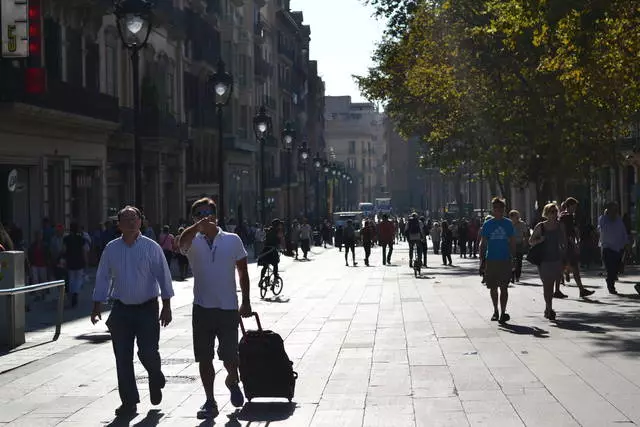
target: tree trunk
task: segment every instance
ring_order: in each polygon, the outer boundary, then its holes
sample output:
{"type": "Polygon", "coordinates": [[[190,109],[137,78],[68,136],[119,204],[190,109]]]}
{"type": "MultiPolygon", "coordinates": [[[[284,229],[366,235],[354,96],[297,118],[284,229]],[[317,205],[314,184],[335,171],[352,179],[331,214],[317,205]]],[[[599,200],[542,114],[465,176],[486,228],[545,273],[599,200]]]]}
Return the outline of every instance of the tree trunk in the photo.
{"type": "Polygon", "coordinates": [[[458,217],[463,219],[464,215],[464,199],[462,189],[462,174],[463,173],[459,172],[455,174],[454,180],[454,184],[455,190],[454,188],[456,199],[456,204],[458,208],[458,217]]]}

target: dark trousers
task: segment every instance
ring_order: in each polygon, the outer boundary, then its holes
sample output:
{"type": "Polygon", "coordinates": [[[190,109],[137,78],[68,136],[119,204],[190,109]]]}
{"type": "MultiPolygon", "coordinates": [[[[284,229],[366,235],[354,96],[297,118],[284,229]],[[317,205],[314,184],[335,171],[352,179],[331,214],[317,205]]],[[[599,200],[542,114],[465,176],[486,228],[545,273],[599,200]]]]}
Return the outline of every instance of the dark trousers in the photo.
{"type": "Polygon", "coordinates": [[[369,265],[369,258],[371,253],[372,243],[370,242],[364,242],[363,245],[364,250],[365,254],[365,264],[369,265]]]}
{"type": "Polygon", "coordinates": [[[348,262],[348,257],[350,250],[352,255],[352,260],[355,264],[355,242],[344,242],[345,252],[345,261],[348,262]]]}
{"type": "Polygon", "coordinates": [[[467,251],[466,252],[467,246],[467,241],[463,239],[459,239],[458,242],[458,244],[460,248],[460,254],[462,257],[466,257],[467,251]]]}
{"type": "Polygon", "coordinates": [[[519,280],[521,276],[522,270],[524,252],[521,248],[516,251],[515,259],[514,260],[515,264],[514,273],[514,279],[519,280]]]}
{"type": "Polygon", "coordinates": [[[388,264],[390,264],[393,251],[393,243],[381,243],[382,251],[383,265],[388,264]],[[388,248],[388,253],[387,251],[388,248]]]}
{"type": "Polygon", "coordinates": [[[134,350],[134,341],[137,342],[139,360],[147,371],[150,385],[157,384],[163,384],[165,380],[161,370],[161,361],[159,351],[159,338],[160,332],[158,299],[154,298],[146,303],[138,305],[126,305],[118,301],[115,302],[106,324],[110,331],[116,362],[119,395],[123,404],[135,404],[140,401],[136,381],[133,362],[134,350]]]}
{"type": "Polygon", "coordinates": [[[603,262],[607,273],[606,281],[608,289],[611,290],[615,288],[615,282],[617,278],[622,258],[623,251],[616,251],[607,248],[603,248],[602,251],[603,262]]]}

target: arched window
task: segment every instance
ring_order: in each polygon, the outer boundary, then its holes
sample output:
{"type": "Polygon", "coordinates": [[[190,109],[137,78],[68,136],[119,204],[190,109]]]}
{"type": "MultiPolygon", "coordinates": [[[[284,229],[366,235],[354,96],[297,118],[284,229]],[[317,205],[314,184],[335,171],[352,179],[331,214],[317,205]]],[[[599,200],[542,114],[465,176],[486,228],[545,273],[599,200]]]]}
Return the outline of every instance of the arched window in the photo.
{"type": "Polygon", "coordinates": [[[105,81],[105,85],[104,92],[112,96],[118,97],[118,86],[119,66],[118,62],[119,42],[119,37],[116,28],[110,27],[105,30],[105,81]]]}

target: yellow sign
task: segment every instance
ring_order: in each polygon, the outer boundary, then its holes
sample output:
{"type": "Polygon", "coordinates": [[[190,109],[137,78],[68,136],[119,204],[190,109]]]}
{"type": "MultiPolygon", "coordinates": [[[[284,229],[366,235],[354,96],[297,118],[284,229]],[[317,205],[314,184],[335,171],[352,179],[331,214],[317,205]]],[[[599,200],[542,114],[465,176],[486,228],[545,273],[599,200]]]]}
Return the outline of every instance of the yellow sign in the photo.
{"type": "Polygon", "coordinates": [[[1,4],[1,23],[2,33],[0,36],[2,43],[2,57],[9,58],[24,58],[29,56],[29,50],[28,46],[29,42],[28,21],[28,0],[0,0],[1,4]]]}

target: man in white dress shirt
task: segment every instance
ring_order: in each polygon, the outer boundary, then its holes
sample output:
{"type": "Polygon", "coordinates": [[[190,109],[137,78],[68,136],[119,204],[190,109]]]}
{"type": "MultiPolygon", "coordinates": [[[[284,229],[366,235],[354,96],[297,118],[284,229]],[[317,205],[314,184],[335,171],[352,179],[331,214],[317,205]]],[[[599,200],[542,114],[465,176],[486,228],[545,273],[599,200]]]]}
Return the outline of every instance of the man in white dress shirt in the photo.
{"type": "Polygon", "coordinates": [[[122,404],[116,411],[116,415],[125,417],[135,415],[139,398],[135,377],[133,362],[134,340],[137,341],[139,359],[148,373],[151,404],[157,405],[161,402],[165,379],[161,369],[159,346],[160,324],[166,327],[172,320],[170,298],[174,295],[170,271],[162,250],[156,242],[142,235],[140,231],[142,216],[140,210],[132,206],[127,206],[118,213],[119,227],[123,236],[108,243],[104,250],[98,267],[93,297],[94,303],[91,320],[94,325],[101,317],[102,305],[109,297],[114,300],[113,307],[106,323],[111,335],[117,370],[119,392],[122,404]],[[159,314],[158,296],[162,298],[162,309],[159,314]]]}
{"type": "Polygon", "coordinates": [[[238,329],[240,316],[246,317],[251,314],[249,294],[249,278],[247,266],[247,253],[239,236],[222,230],[217,224],[216,205],[211,198],[203,198],[194,203],[191,210],[195,223],[183,231],[179,238],[180,250],[187,255],[194,277],[194,302],[192,316],[194,355],[199,365],[200,376],[207,400],[197,413],[198,419],[214,419],[218,414],[218,408],[214,398],[214,384],[215,372],[213,364],[215,339],[218,339],[218,356],[223,363],[227,372],[225,383],[230,392],[232,406],[239,407],[244,404],[244,397],[238,383],[238,329]],[[239,308],[235,272],[239,274],[242,297],[242,302],[239,308]]]}

